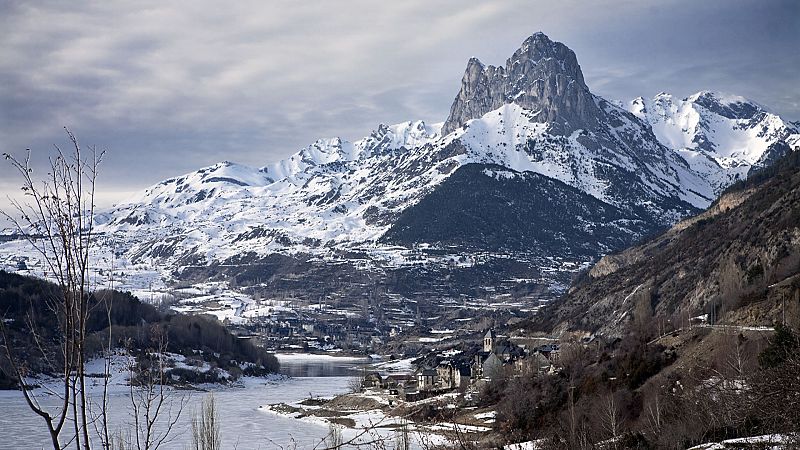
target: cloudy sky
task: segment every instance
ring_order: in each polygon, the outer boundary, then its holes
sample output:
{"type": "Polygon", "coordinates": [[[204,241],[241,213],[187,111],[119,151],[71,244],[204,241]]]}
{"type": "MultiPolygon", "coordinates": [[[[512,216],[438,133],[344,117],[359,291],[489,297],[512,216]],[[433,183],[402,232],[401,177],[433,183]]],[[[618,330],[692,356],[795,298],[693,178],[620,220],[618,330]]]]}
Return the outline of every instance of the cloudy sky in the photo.
{"type": "MultiPolygon", "coordinates": [[[[62,2],[7,0],[0,3],[0,151],[20,154],[30,147],[38,163],[54,145],[67,143],[62,127],[68,125],[85,145],[95,145],[109,150],[101,176],[102,203],[108,203],[165,178],[225,160],[260,166],[287,156],[320,137],[339,136],[352,140],[367,134],[379,124],[416,119],[437,122],[445,120],[468,58],[474,55],[487,64],[501,64],[532,33],[539,30],[574,49],[592,91],[607,98],[627,100],[664,91],[683,97],[704,88],[747,96],[791,120],[800,120],[800,2],[791,1],[529,1],[408,0],[396,1],[178,1],[62,2]]],[[[0,193],[3,197],[17,185],[7,164],[0,165],[0,193]]]]}

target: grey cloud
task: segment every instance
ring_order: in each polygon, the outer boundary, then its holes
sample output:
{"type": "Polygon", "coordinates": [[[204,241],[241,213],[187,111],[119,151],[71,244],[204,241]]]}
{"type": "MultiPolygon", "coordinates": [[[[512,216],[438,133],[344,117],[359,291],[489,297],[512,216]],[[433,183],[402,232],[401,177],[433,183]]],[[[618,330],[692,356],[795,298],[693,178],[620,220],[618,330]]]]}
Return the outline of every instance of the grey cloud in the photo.
{"type": "MultiPolygon", "coordinates": [[[[575,49],[589,85],[599,95],[624,99],[668,90],[682,96],[704,87],[746,95],[793,119],[800,117],[798,78],[798,3],[787,1],[707,1],[672,0],[656,3],[635,1],[553,2],[520,0],[497,2],[451,0],[433,3],[420,0],[397,2],[351,1],[189,2],[100,2],[73,4],[58,2],[4,2],[0,7],[0,26],[5,32],[0,48],[0,145],[3,151],[20,151],[29,146],[40,154],[65,139],[61,127],[68,124],[84,142],[102,144],[110,149],[105,169],[110,193],[139,189],[167,177],[227,159],[259,166],[286,156],[318,138],[336,135],[351,139],[365,135],[378,124],[420,119],[435,123],[445,119],[468,58],[473,55],[488,63],[501,64],[530,33],[541,30],[575,49]]],[[[0,179],[10,176],[8,168],[0,164],[0,179]]]]}

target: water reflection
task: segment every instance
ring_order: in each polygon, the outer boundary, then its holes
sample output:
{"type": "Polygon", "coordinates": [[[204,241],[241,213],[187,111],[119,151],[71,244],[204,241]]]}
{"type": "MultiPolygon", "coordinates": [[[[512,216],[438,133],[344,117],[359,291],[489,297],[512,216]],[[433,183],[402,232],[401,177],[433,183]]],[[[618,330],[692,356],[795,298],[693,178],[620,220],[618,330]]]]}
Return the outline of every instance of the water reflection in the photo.
{"type": "Polygon", "coordinates": [[[304,355],[300,354],[288,355],[283,355],[277,354],[280,364],[280,373],[293,377],[344,377],[357,375],[371,361],[367,358],[346,358],[323,355],[304,355]]]}

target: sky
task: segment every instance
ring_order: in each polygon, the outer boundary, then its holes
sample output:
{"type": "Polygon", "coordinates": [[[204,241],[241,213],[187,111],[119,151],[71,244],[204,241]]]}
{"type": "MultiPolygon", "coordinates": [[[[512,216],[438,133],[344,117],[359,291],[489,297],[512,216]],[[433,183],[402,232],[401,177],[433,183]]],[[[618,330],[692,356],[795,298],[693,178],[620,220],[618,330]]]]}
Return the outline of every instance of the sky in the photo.
{"type": "MultiPolygon", "coordinates": [[[[0,9],[0,151],[22,156],[30,147],[36,169],[43,174],[54,145],[69,144],[62,127],[69,126],[84,146],[107,150],[99,178],[98,203],[106,206],[161,180],[226,160],[259,167],[289,156],[319,138],[338,136],[352,141],[368,134],[380,124],[422,119],[430,123],[445,121],[468,60],[473,55],[487,64],[502,65],[527,36],[540,31],[574,49],[590,90],[606,98],[626,101],[640,95],[650,97],[664,90],[681,98],[704,89],[746,96],[789,120],[800,120],[800,2],[794,0],[528,1],[417,0],[387,1],[116,1],[80,2],[3,0],[0,9]]],[[[17,196],[19,181],[8,164],[0,160],[0,197],[17,196]]]]}

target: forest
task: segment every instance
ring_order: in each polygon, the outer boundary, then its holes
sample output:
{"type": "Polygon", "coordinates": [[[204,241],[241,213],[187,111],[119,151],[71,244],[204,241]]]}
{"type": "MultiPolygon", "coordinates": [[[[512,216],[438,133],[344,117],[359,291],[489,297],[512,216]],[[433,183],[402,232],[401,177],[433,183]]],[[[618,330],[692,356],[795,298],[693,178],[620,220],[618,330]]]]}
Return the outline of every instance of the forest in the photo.
{"type": "MultiPolygon", "coordinates": [[[[86,352],[88,356],[99,356],[110,334],[114,346],[140,356],[158,350],[199,358],[228,372],[235,377],[243,375],[258,375],[275,372],[279,369],[277,359],[263,349],[233,335],[215,318],[196,315],[191,316],[158,309],[152,305],[144,303],[129,293],[109,290],[102,290],[90,293],[87,326],[86,352]]],[[[52,304],[60,295],[56,285],[39,279],[0,271],[0,315],[3,319],[3,350],[0,355],[0,388],[13,389],[19,386],[9,364],[9,353],[4,348],[13,349],[13,356],[24,363],[25,371],[31,374],[56,374],[63,368],[63,362],[59,357],[58,315],[52,313],[52,304]]],[[[180,370],[181,380],[187,382],[218,381],[204,379],[195,373],[180,370]]]]}

